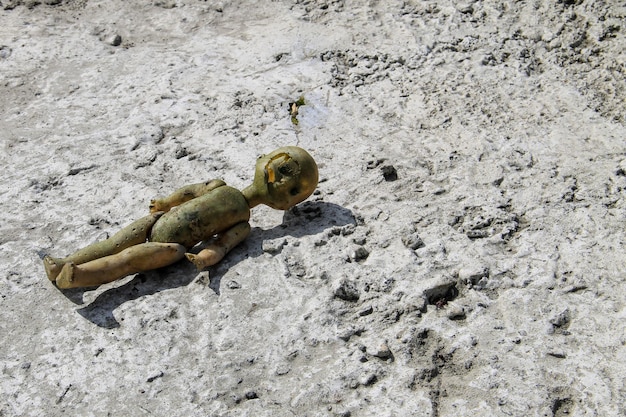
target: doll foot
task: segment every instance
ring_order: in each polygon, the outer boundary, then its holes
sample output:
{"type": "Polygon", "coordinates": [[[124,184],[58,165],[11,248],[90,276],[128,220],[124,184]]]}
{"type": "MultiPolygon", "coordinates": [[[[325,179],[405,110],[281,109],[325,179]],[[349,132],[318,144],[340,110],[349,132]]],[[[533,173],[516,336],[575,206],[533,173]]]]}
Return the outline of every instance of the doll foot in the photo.
{"type": "Polygon", "coordinates": [[[204,268],[217,264],[225,255],[226,251],[219,248],[203,249],[199,254],[185,253],[185,257],[196,266],[197,270],[201,272],[204,268]]]}
{"type": "Polygon", "coordinates": [[[61,289],[67,289],[73,287],[74,277],[74,272],[75,264],[71,262],[64,264],[60,272],[56,278],[56,286],[61,289]]]}
{"type": "Polygon", "coordinates": [[[47,276],[50,281],[54,282],[65,264],[63,261],[57,258],[53,258],[49,256],[45,256],[43,260],[44,266],[47,276]]]}

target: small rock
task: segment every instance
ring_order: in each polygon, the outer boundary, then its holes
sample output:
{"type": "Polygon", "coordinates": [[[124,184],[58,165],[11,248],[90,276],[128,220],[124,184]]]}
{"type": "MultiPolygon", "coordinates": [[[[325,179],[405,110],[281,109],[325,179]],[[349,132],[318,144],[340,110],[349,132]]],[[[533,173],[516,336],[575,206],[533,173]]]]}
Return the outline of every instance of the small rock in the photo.
{"type": "Polygon", "coordinates": [[[547,352],[548,355],[553,357],[561,359],[566,358],[566,354],[563,350],[557,349],[547,352]]]}
{"type": "Polygon", "coordinates": [[[359,316],[366,316],[373,313],[373,308],[372,306],[368,306],[358,312],[359,316]]]}
{"type": "Polygon", "coordinates": [[[355,378],[350,378],[347,382],[347,386],[352,389],[355,389],[359,387],[360,382],[355,378]]]}
{"type": "Polygon", "coordinates": [[[378,378],[376,374],[372,372],[370,372],[365,374],[360,378],[359,383],[364,386],[368,386],[372,385],[376,383],[378,378]]]}
{"type": "Polygon", "coordinates": [[[424,291],[424,295],[428,301],[428,303],[437,306],[437,308],[441,308],[445,306],[450,301],[454,300],[458,296],[459,292],[456,287],[456,283],[447,278],[443,278],[441,283],[437,285],[433,285],[432,288],[427,289],[424,291]]]}
{"type": "Polygon", "coordinates": [[[340,235],[342,232],[342,228],[338,226],[334,226],[327,232],[327,236],[330,238],[331,237],[340,235]]]}
{"type": "Polygon", "coordinates": [[[287,243],[286,239],[279,239],[277,240],[267,240],[262,243],[262,250],[267,253],[274,255],[279,253],[281,252],[283,248],[287,243]]]}
{"type": "Polygon", "coordinates": [[[145,145],[157,145],[165,138],[165,134],[161,126],[155,125],[150,125],[143,128],[136,136],[137,140],[133,145],[130,150],[134,151],[145,145]]]}
{"type": "Polygon", "coordinates": [[[159,371],[157,374],[148,378],[147,378],[146,382],[150,383],[164,376],[164,372],[163,371],[159,371]]]}
{"type": "Polygon", "coordinates": [[[156,1],[154,4],[155,6],[160,7],[166,9],[171,9],[176,7],[176,2],[173,0],[166,0],[162,1],[156,1]]]}
{"type": "Polygon", "coordinates": [[[414,233],[409,235],[405,236],[402,237],[402,241],[404,245],[408,248],[412,250],[415,250],[425,246],[424,242],[423,241],[417,234],[418,233],[414,233]]]}
{"type": "Polygon", "coordinates": [[[461,3],[456,6],[457,10],[461,13],[465,14],[469,14],[473,13],[474,9],[472,4],[461,3]]]}
{"type": "Polygon", "coordinates": [[[279,365],[276,370],[276,375],[280,376],[285,375],[290,372],[291,369],[289,365],[285,364],[281,365],[279,365]]]}
{"type": "Polygon", "coordinates": [[[377,167],[384,162],[385,162],[385,159],[378,159],[376,160],[371,160],[367,162],[367,164],[366,168],[369,169],[373,169],[377,167]]]}
{"type": "Polygon", "coordinates": [[[479,282],[483,278],[489,276],[489,270],[486,266],[480,265],[472,265],[463,267],[459,270],[458,275],[460,280],[465,283],[474,285],[479,282]]]}
{"type": "Polygon", "coordinates": [[[314,246],[319,247],[324,246],[329,242],[325,239],[324,238],[317,240],[314,242],[314,246]]]}
{"type": "Polygon", "coordinates": [[[359,336],[364,332],[364,328],[356,328],[351,326],[346,329],[338,331],[338,338],[344,341],[348,342],[353,335],[359,336]]]}
{"type": "Polygon", "coordinates": [[[465,309],[461,306],[454,306],[448,310],[448,312],[447,317],[451,320],[463,320],[466,318],[466,314],[465,309]]]}
{"type": "Polygon", "coordinates": [[[227,285],[229,289],[239,289],[241,288],[241,284],[240,284],[236,281],[232,280],[230,281],[229,281],[227,285]]]}
{"type": "Polygon", "coordinates": [[[347,236],[352,234],[355,232],[356,228],[357,227],[353,224],[348,224],[338,229],[340,235],[341,234],[343,236],[347,236]]]}
{"type": "Polygon", "coordinates": [[[357,262],[364,260],[369,256],[369,251],[363,247],[361,246],[356,249],[350,254],[350,259],[357,262]]]}
{"type": "Polygon", "coordinates": [[[384,360],[388,359],[392,357],[392,353],[387,344],[388,343],[382,343],[378,348],[373,354],[373,356],[377,357],[384,360]]]}
{"type": "Polygon", "coordinates": [[[245,398],[249,400],[256,399],[259,397],[255,391],[249,391],[245,393],[245,398]]]}
{"type": "Polygon", "coordinates": [[[618,168],[616,169],[615,174],[618,176],[626,176],[626,159],[623,160],[622,159],[618,165],[618,168]]]}
{"type": "Polygon", "coordinates": [[[566,309],[549,320],[550,323],[555,327],[560,328],[565,326],[568,325],[571,319],[571,315],[569,309],[566,308],[566,309]]]}
{"type": "Polygon", "coordinates": [[[150,149],[143,154],[138,158],[137,157],[138,162],[135,164],[134,168],[137,169],[143,168],[149,166],[156,161],[156,160],[158,156],[158,152],[154,149],[150,149]]]}
{"type": "Polygon", "coordinates": [[[572,284],[574,285],[569,285],[563,288],[562,292],[565,293],[574,293],[580,291],[587,290],[588,286],[584,284],[572,284]]]}
{"type": "Polygon", "coordinates": [[[381,167],[381,170],[384,178],[386,182],[396,181],[398,178],[397,172],[395,168],[391,165],[388,165],[381,167]]]}
{"type": "Polygon", "coordinates": [[[9,57],[12,53],[12,49],[9,47],[5,45],[1,45],[0,48],[0,59],[5,59],[9,57]]]}
{"type": "Polygon", "coordinates": [[[356,301],[360,298],[360,294],[358,289],[355,283],[344,278],[338,285],[334,292],[334,297],[347,301],[352,301],[352,302],[356,301]]]}
{"type": "Polygon", "coordinates": [[[113,46],[117,46],[121,45],[122,41],[122,37],[118,34],[116,34],[111,36],[107,39],[107,43],[113,46]]]}
{"type": "Polygon", "coordinates": [[[175,153],[175,157],[176,159],[180,159],[184,157],[189,155],[189,153],[187,149],[179,145],[176,149],[175,153]]]}
{"type": "Polygon", "coordinates": [[[406,313],[419,312],[426,312],[427,308],[427,300],[421,295],[414,294],[410,294],[405,297],[403,301],[404,305],[404,309],[406,313]]]}

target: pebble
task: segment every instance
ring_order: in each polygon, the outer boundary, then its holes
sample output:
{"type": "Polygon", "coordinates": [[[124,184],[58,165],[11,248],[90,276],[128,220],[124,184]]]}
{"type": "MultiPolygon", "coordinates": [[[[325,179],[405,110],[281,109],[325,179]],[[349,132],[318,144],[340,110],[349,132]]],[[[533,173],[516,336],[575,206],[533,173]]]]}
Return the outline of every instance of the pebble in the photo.
{"type": "Polygon", "coordinates": [[[363,333],[364,329],[360,328],[356,328],[352,326],[348,327],[348,328],[338,331],[337,337],[342,340],[346,342],[349,341],[352,336],[355,335],[359,336],[363,333]]]}
{"type": "Polygon", "coordinates": [[[314,246],[317,247],[326,246],[324,245],[328,244],[328,240],[323,238],[320,239],[315,241],[314,242],[314,246]]]}
{"type": "Polygon", "coordinates": [[[562,359],[566,358],[566,354],[563,350],[557,349],[555,350],[554,350],[547,352],[548,355],[557,358],[562,359]]]}
{"type": "Polygon", "coordinates": [[[571,318],[570,310],[566,308],[565,310],[551,318],[549,321],[553,326],[558,328],[562,327],[566,325],[570,322],[571,318]]]}
{"type": "Polygon", "coordinates": [[[378,378],[376,374],[372,372],[368,372],[361,377],[359,381],[360,385],[367,386],[368,386],[372,385],[376,383],[378,378]]]}
{"type": "Polygon", "coordinates": [[[338,229],[338,233],[342,235],[342,236],[346,236],[350,235],[354,233],[356,229],[356,226],[353,224],[348,224],[338,229]]]}
{"type": "Polygon", "coordinates": [[[134,166],[135,169],[138,169],[143,168],[149,166],[156,161],[156,160],[158,156],[158,152],[154,149],[150,149],[147,151],[137,159],[137,163],[134,166]]]}
{"type": "Polygon", "coordinates": [[[351,260],[358,262],[366,259],[369,255],[369,251],[363,247],[361,246],[351,252],[350,257],[351,260]]]}
{"type": "Polygon", "coordinates": [[[185,148],[179,145],[176,149],[175,153],[175,157],[176,159],[180,159],[184,157],[189,155],[189,151],[185,148]]]}
{"type": "Polygon", "coordinates": [[[347,384],[349,388],[354,389],[358,388],[360,384],[360,382],[355,378],[350,378],[347,384]]]}
{"type": "Polygon", "coordinates": [[[240,284],[236,281],[232,280],[228,282],[227,287],[232,290],[235,289],[239,289],[241,288],[241,284],[240,284]]]}
{"type": "Polygon", "coordinates": [[[356,301],[360,298],[360,294],[356,284],[352,281],[345,279],[339,283],[334,292],[334,297],[347,301],[356,301]]]}
{"type": "Polygon", "coordinates": [[[403,302],[404,304],[404,310],[408,313],[417,312],[421,313],[426,312],[427,308],[427,300],[421,295],[413,294],[409,294],[411,295],[406,296],[403,302]]]}
{"type": "Polygon", "coordinates": [[[1,59],[5,59],[9,57],[12,53],[12,49],[9,47],[5,45],[1,45],[3,46],[0,46],[0,57],[1,59]]]}
{"type": "Polygon", "coordinates": [[[451,320],[463,320],[466,318],[466,314],[465,309],[461,306],[453,306],[448,310],[447,317],[451,320]]]}
{"type": "Polygon", "coordinates": [[[274,255],[277,254],[281,252],[283,248],[287,243],[286,239],[278,239],[276,240],[269,240],[263,241],[262,246],[263,253],[264,252],[274,255]]]}
{"type": "Polygon", "coordinates": [[[113,46],[117,46],[121,45],[122,41],[122,37],[118,34],[116,34],[111,36],[107,39],[107,43],[113,46]]]}
{"type": "Polygon", "coordinates": [[[412,250],[415,250],[425,246],[424,242],[423,241],[416,232],[411,234],[403,237],[401,239],[404,245],[408,248],[412,250]]]}
{"type": "Polygon", "coordinates": [[[276,369],[275,373],[279,376],[285,375],[291,371],[291,367],[289,365],[285,364],[281,365],[279,365],[276,369]]]}
{"type": "Polygon", "coordinates": [[[176,7],[176,2],[172,0],[167,0],[163,1],[156,1],[154,4],[155,6],[160,7],[166,9],[171,9],[176,7]]]}
{"type": "Polygon", "coordinates": [[[460,269],[458,273],[458,276],[461,282],[470,284],[475,285],[482,278],[489,276],[489,268],[485,266],[481,265],[469,265],[471,266],[466,266],[460,269]]]}
{"type": "Polygon", "coordinates": [[[387,165],[382,167],[381,166],[381,170],[385,181],[390,182],[395,181],[398,179],[397,170],[391,165],[387,165]]]}
{"type": "Polygon", "coordinates": [[[615,172],[616,175],[619,176],[626,176],[626,159],[624,159],[619,162],[618,167],[615,172]]]}
{"type": "Polygon", "coordinates": [[[465,14],[469,14],[473,13],[474,9],[472,4],[468,4],[462,3],[456,6],[456,9],[461,13],[465,14]]]}
{"type": "Polygon", "coordinates": [[[369,315],[373,313],[373,308],[372,306],[368,306],[359,311],[359,316],[365,316],[369,315]]]}
{"type": "Polygon", "coordinates": [[[157,379],[158,379],[164,376],[164,372],[163,371],[159,371],[158,373],[148,378],[147,378],[146,382],[151,383],[157,379]]]}
{"type": "Polygon", "coordinates": [[[382,343],[376,350],[373,354],[373,356],[377,357],[384,360],[388,359],[392,357],[392,353],[387,344],[388,343],[382,343]]]}

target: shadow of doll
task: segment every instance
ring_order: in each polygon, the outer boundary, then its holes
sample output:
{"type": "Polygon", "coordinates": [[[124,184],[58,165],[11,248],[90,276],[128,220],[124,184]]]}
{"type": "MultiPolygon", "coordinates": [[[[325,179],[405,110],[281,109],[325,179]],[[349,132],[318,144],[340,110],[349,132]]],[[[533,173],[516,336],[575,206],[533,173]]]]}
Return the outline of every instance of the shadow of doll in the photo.
{"type": "MultiPolygon", "coordinates": [[[[335,204],[318,201],[319,202],[305,202],[284,212],[283,223],[265,231],[254,227],[246,240],[232,250],[228,255],[228,259],[208,268],[210,280],[207,286],[219,296],[222,277],[227,273],[229,267],[246,258],[256,258],[263,254],[263,241],[287,236],[298,237],[318,234],[328,229],[356,223],[352,211],[335,204]]],[[[100,327],[107,328],[115,328],[121,326],[112,313],[125,302],[173,288],[187,286],[197,278],[199,272],[191,262],[183,261],[156,270],[136,274],[126,282],[111,288],[105,289],[89,304],[77,310],[80,315],[100,327]]],[[[83,296],[94,288],[63,289],[63,294],[74,303],[83,304],[83,296]]]]}

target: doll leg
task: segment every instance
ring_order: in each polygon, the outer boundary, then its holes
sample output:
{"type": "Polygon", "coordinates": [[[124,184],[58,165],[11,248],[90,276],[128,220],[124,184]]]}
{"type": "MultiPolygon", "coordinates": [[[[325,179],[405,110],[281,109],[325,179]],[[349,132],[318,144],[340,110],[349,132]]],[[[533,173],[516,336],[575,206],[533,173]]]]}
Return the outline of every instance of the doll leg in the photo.
{"type": "Polygon", "coordinates": [[[116,254],[107,256],[81,264],[76,264],[72,262],[66,263],[56,279],[56,286],[62,289],[95,286],[108,283],[131,274],[160,268],[171,264],[183,258],[185,251],[185,247],[175,243],[167,243],[147,242],[126,249],[116,254]]]}
{"type": "Polygon", "coordinates": [[[223,180],[212,180],[203,183],[191,184],[183,187],[177,190],[173,193],[165,198],[152,200],[149,207],[151,213],[160,211],[167,212],[172,208],[183,203],[205,194],[217,188],[226,184],[223,180]]]}
{"type": "Polygon", "coordinates": [[[218,235],[217,239],[197,254],[186,253],[185,255],[197,268],[199,270],[217,263],[233,248],[247,237],[250,232],[250,226],[248,222],[242,222],[237,224],[230,229],[218,235]]]}
{"type": "Polygon", "coordinates": [[[65,258],[53,258],[47,255],[43,261],[48,278],[53,282],[61,271],[64,265],[68,263],[81,264],[106,256],[118,253],[129,247],[146,242],[148,236],[152,227],[164,212],[156,212],[137,220],[122,229],[114,235],[103,241],[95,243],[84,248],[65,258]]]}

